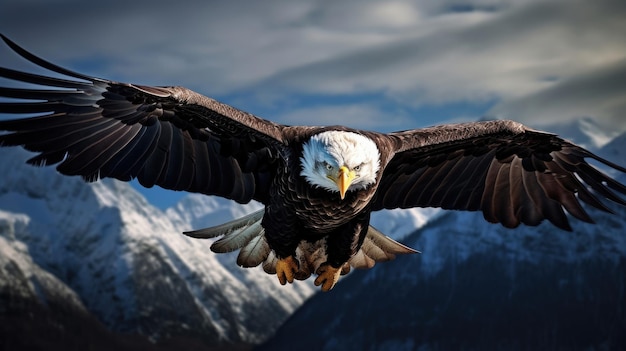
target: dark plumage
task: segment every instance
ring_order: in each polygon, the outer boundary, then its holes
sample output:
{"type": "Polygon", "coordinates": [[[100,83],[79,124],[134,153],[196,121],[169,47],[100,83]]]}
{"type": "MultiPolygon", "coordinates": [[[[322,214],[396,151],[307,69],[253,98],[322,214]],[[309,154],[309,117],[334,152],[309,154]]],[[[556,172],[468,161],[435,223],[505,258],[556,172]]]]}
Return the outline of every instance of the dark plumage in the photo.
{"type": "Polygon", "coordinates": [[[53,87],[40,89],[0,87],[0,96],[19,100],[0,103],[0,114],[42,113],[36,117],[0,121],[0,146],[20,145],[38,154],[27,162],[36,165],[57,165],[57,171],[67,175],[80,175],[87,181],[110,177],[125,181],[137,178],[142,185],[221,196],[242,203],[256,200],[266,205],[264,210],[221,226],[185,233],[197,239],[224,236],[212,245],[214,252],[240,251],[238,263],[243,266],[262,265],[268,273],[276,273],[282,284],[317,273],[316,283],[326,291],[333,287],[340,273],[346,273],[350,267],[371,267],[377,261],[392,259],[396,254],[416,252],[382,235],[369,225],[370,212],[384,209],[422,207],[482,211],[486,220],[512,228],[520,224],[537,225],[545,219],[562,229],[572,230],[565,211],[584,222],[593,222],[580,202],[610,213],[602,198],[624,205],[626,201],[616,193],[626,194],[626,187],[585,162],[590,158],[622,172],[626,170],[552,134],[533,130],[513,121],[493,121],[446,125],[386,134],[355,130],[343,127],[305,127],[280,125],[254,116],[181,87],[153,87],[121,83],[90,77],[61,68],[32,55],[4,37],[6,43],[23,57],[42,67],[69,77],[60,79],[0,67],[0,76],[11,80],[53,87]]]}

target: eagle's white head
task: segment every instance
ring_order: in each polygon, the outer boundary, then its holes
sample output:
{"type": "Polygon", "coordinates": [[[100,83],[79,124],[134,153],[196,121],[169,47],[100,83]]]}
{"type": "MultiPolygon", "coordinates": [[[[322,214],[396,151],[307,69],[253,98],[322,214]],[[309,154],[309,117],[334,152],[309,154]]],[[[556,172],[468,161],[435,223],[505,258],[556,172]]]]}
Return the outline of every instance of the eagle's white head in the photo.
{"type": "Polygon", "coordinates": [[[315,135],[303,145],[303,155],[301,159],[302,170],[301,174],[311,185],[320,187],[333,192],[338,192],[343,200],[347,191],[363,189],[376,182],[377,173],[380,167],[380,153],[374,141],[367,137],[353,132],[341,131],[327,131],[315,135]]]}

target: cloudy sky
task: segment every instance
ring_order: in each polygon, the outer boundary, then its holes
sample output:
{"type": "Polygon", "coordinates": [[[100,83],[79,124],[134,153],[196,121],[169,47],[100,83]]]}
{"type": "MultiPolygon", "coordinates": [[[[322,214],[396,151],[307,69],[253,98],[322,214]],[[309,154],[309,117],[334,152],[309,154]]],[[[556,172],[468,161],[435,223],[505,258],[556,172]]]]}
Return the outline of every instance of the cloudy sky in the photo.
{"type": "MultiPolygon", "coordinates": [[[[446,122],[474,120],[483,116],[514,119],[538,128],[542,125],[584,117],[591,117],[617,131],[626,131],[626,2],[622,0],[514,1],[483,0],[463,1],[272,0],[266,1],[163,1],[3,0],[0,4],[0,31],[32,52],[68,68],[104,78],[152,85],[182,85],[268,119],[287,124],[344,124],[359,128],[387,131],[408,129],[446,122]]],[[[2,46],[0,55],[2,66],[25,67],[2,46]]]]}

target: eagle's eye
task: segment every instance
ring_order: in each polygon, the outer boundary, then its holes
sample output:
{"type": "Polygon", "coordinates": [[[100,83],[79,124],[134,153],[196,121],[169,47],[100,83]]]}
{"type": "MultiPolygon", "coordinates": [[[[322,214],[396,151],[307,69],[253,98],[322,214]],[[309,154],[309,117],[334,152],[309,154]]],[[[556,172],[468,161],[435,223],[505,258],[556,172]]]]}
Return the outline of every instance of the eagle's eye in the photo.
{"type": "Polygon", "coordinates": [[[361,167],[361,165],[358,165],[352,169],[354,169],[354,171],[358,171],[356,172],[360,171],[361,167]]]}
{"type": "Polygon", "coordinates": [[[330,170],[329,171],[333,169],[333,166],[327,162],[325,160],[324,162],[324,168],[325,166],[326,170],[330,170]]]}

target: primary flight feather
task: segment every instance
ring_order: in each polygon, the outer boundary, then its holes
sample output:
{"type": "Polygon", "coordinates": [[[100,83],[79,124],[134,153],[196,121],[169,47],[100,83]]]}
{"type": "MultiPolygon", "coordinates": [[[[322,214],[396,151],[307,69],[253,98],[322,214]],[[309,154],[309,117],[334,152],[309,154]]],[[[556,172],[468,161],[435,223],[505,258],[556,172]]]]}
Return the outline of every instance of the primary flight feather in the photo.
{"type": "Polygon", "coordinates": [[[370,268],[375,262],[393,259],[397,255],[415,251],[385,236],[369,225],[370,212],[384,209],[422,207],[440,207],[445,209],[482,211],[486,220],[512,228],[521,224],[537,225],[546,219],[561,229],[572,230],[566,212],[584,222],[593,222],[581,203],[610,212],[602,198],[625,206],[626,187],[587,163],[589,158],[626,174],[626,169],[552,134],[533,130],[515,122],[502,120],[448,125],[384,134],[336,126],[318,127],[281,125],[260,118],[181,87],[154,87],[115,82],[87,76],[61,68],[33,55],[3,36],[3,40],[22,57],[48,70],[65,75],[67,79],[49,77],[0,67],[0,77],[44,87],[38,89],[0,87],[0,96],[13,99],[9,102],[0,102],[0,114],[40,114],[34,117],[0,121],[0,146],[21,146],[38,154],[27,162],[36,165],[56,165],[57,170],[64,175],[80,175],[87,181],[110,177],[125,181],[137,178],[141,185],[220,196],[242,203],[257,200],[266,206],[263,210],[219,226],[185,233],[196,238],[220,238],[211,245],[215,252],[239,251],[238,264],[245,267],[262,265],[266,272],[276,275],[282,284],[316,274],[315,284],[327,292],[351,267],[370,268]]]}

